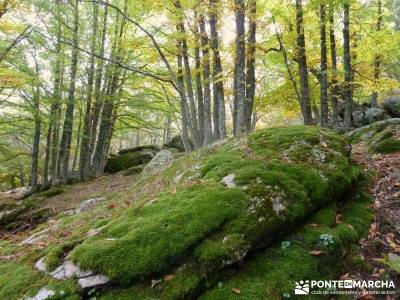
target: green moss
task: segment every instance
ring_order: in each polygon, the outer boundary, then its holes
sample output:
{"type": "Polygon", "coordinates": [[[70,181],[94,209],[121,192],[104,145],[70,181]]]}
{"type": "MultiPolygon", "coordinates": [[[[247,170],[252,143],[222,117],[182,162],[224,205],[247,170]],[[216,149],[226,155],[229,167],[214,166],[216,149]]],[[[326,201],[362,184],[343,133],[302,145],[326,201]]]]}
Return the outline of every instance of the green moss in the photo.
{"type": "Polygon", "coordinates": [[[142,165],[138,166],[135,166],[128,169],[124,172],[124,175],[127,176],[138,174],[142,172],[144,168],[144,166],[142,165]]]}
{"type": "Polygon", "coordinates": [[[46,256],[45,262],[47,271],[51,272],[52,271],[57,268],[60,264],[64,254],[71,250],[76,244],[77,243],[72,241],[68,241],[57,245],[49,250],[46,256]]]}
{"type": "MultiPolygon", "coordinates": [[[[324,208],[309,219],[310,222],[319,222],[319,227],[307,225],[286,238],[290,242],[288,247],[282,247],[280,243],[271,248],[262,251],[257,255],[237,274],[227,280],[221,278],[220,284],[210,291],[203,294],[199,299],[203,300],[232,299],[250,300],[257,299],[281,299],[285,293],[293,297],[294,284],[296,281],[317,278],[322,280],[332,278],[341,273],[342,254],[345,249],[358,240],[369,227],[372,215],[369,207],[370,199],[367,195],[354,197],[339,210],[343,217],[344,222],[337,226],[331,221],[337,212],[334,205],[324,208]],[[332,237],[333,242],[325,245],[322,238],[322,234],[332,237]],[[311,250],[319,250],[323,253],[318,256],[309,255],[311,250]],[[233,288],[242,290],[239,295],[232,292],[233,288]],[[359,219],[363,215],[366,221],[359,219]]],[[[307,299],[320,299],[320,296],[311,297],[307,299]]]]}
{"type": "Polygon", "coordinates": [[[131,300],[135,299],[146,300],[159,300],[159,297],[158,297],[155,289],[145,288],[140,288],[136,287],[134,288],[122,290],[118,290],[107,292],[97,299],[102,300],[131,300]]]}
{"type": "Polygon", "coordinates": [[[41,193],[40,192],[40,196],[42,196],[46,198],[50,198],[61,194],[65,192],[66,191],[65,188],[61,187],[55,187],[57,188],[52,188],[48,190],[41,193]]]}
{"type": "Polygon", "coordinates": [[[138,166],[144,164],[148,162],[152,159],[152,155],[148,153],[134,152],[130,153],[127,153],[110,157],[107,161],[107,163],[105,167],[105,172],[111,173],[115,173],[121,171],[126,170],[134,166],[138,166]]]}
{"type": "Polygon", "coordinates": [[[397,152],[400,152],[400,140],[392,138],[387,138],[389,139],[385,139],[378,143],[377,143],[372,147],[370,149],[372,152],[385,154],[397,152]]]}
{"type": "Polygon", "coordinates": [[[8,263],[0,264],[0,299],[16,300],[21,298],[22,295],[34,293],[47,283],[47,280],[45,276],[27,266],[17,263],[12,262],[8,263]]]}
{"type": "Polygon", "coordinates": [[[84,268],[93,270],[106,275],[120,282],[125,283],[132,281],[136,277],[149,274],[153,272],[161,271],[173,258],[182,254],[189,248],[210,233],[215,230],[228,220],[235,217],[243,208],[245,204],[245,195],[240,191],[236,189],[229,190],[217,184],[210,183],[193,186],[183,191],[173,194],[165,193],[160,196],[155,203],[129,210],[125,215],[107,225],[102,234],[89,242],[80,245],[72,252],[72,258],[84,268]]]}
{"type": "Polygon", "coordinates": [[[165,283],[161,294],[159,299],[168,300],[178,300],[191,299],[199,292],[199,288],[203,280],[199,272],[192,267],[188,267],[184,266],[177,271],[174,275],[173,279],[165,283]]]}

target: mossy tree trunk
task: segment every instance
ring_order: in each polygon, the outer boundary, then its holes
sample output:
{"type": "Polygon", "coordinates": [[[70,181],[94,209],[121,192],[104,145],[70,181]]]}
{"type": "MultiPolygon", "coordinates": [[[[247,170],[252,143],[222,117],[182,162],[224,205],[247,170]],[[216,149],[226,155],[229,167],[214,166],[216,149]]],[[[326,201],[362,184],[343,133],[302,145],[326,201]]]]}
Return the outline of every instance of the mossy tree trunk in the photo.
{"type": "MultiPolygon", "coordinates": [[[[374,75],[373,80],[374,90],[371,96],[371,106],[373,107],[377,107],[378,103],[378,92],[376,91],[380,74],[381,56],[380,54],[376,54],[374,60],[374,75]]],[[[376,27],[377,32],[381,31],[382,19],[382,2],[381,0],[377,0],[378,11],[378,15],[376,27]]]]}
{"type": "Polygon", "coordinates": [[[345,103],[344,126],[345,130],[348,131],[350,130],[352,121],[352,70],[351,62],[350,43],[350,3],[346,0],[343,5],[344,16],[343,39],[343,45],[344,67],[345,76],[344,89],[345,103]]]}
{"type": "Polygon", "coordinates": [[[296,19],[297,41],[297,56],[299,68],[300,83],[301,91],[301,108],[303,116],[303,120],[304,124],[309,125],[313,124],[312,112],[311,105],[309,85],[308,78],[308,72],[306,52],[305,45],[305,40],[303,18],[303,13],[302,0],[296,0],[296,19]]]}
{"type": "Polygon", "coordinates": [[[243,0],[235,0],[236,31],[236,38],[235,43],[236,47],[234,75],[235,79],[234,90],[234,97],[235,101],[234,105],[235,117],[234,135],[238,136],[245,131],[245,108],[246,88],[246,84],[245,65],[246,57],[245,24],[245,4],[243,0]]]}
{"type": "Polygon", "coordinates": [[[326,34],[326,8],[325,4],[320,4],[320,36],[321,50],[320,69],[321,67],[320,73],[321,95],[320,101],[321,107],[321,118],[320,123],[321,127],[328,127],[328,89],[327,66],[327,57],[326,34]]]}
{"type": "Polygon", "coordinates": [[[256,85],[255,70],[256,41],[256,35],[257,25],[256,20],[257,4],[256,0],[250,0],[248,6],[249,11],[249,15],[247,49],[246,72],[246,89],[245,114],[245,121],[246,131],[250,132],[252,128],[252,121],[253,109],[255,94],[256,85]]]}
{"type": "Polygon", "coordinates": [[[330,43],[331,65],[332,71],[332,75],[330,87],[331,96],[332,110],[332,123],[334,129],[338,128],[338,91],[337,68],[337,61],[336,44],[336,40],[334,26],[335,26],[334,21],[334,17],[333,4],[330,4],[329,13],[329,21],[330,43]]]}

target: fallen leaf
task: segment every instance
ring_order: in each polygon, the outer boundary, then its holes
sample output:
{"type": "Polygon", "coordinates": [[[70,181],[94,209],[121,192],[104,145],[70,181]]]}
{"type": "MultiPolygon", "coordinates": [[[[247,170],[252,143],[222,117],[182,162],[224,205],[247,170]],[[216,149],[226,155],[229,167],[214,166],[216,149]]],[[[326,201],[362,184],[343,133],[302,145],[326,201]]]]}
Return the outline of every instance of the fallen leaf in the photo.
{"type": "Polygon", "coordinates": [[[235,294],[240,294],[241,292],[242,291],[238,288],[232,288],[232,292],[237,293],[235,294]]]}
{"type": "Polygon", "coordinates": [[[165,275],[163,279],[164,279],[164,281],[168,282],[172,280],[175,276],[171,274],[167,275],[165,275]]]}
{"type": "Polygon", "coordinates": [[[320,227],[320,224],[312,223],[308,225],[311,227],[316,228],[320,227]]]}
{"type": "Polygon", "coordinates": [[[319,256],[324,252],[322,251],[317,250],[316,250],[309,251],[309,254],[315,256],[319,256]]]}

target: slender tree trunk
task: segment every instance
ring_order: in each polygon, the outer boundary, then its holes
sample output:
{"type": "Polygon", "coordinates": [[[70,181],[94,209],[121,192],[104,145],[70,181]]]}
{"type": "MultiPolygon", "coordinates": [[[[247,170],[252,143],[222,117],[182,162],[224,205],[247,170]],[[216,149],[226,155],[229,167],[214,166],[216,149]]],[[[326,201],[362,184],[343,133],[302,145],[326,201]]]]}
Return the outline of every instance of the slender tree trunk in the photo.
{"type": "Polygon", "coordinates": [[[210,28],[210,42],[213,52],[213,90],[214,112],[214,136],[217,138],[226,138],[226,118],[224,93],[223,74],[222,64],[220,54],[220,46],[218,28],[219,19],[218,18],[218,11],[219,0],[210,0],[209,22],[210,28]]]}
{"type": "Polygon", "coordinates": [[[46,138],[46,147],[44,164],[43,177],[43,187],[47,188],[49,185],[49,173],[50,159],[51,147],[52,139],[51,141],[52,129],[52,123],[50,120],[48,127],[46,138]]]}
{"type": "Polygon", "coordinates": [[[51,185],[53,186],[56,184],[58,175],[58,161],[59,139],[60,122],[59,117],[60,112],[61,94],[61,85],[63,74],[63,63],[62,65],[63,58],[61,38],[62,32],[60,16],[59,0],[54,0],[57,7],[57,11],[56,15],[57,19],[57,36],[56,47],[55,51],[56,59],[54,71],[54,82],[52,100],[50,111],[50,119],[49,132],[51,129],[51,144],[50,155],[51,159],[50,164],[50,171],[51,185]]]}
{"type": "MultiPolygon", "coordinates": [[[[78,162],[79,151],[81,146],[82,135],[81,130],[82,132],[83,107],[83,103],[84,95],[81,95],[80,100],[81,98],[79,110],[79,115],[77,133],[77,140],[75,150],[72,167],[72,173],[74,178],[72,179],[75,179],[76,174],[75,174],[77,162],[78,162]]],[[[79,173],[79,169],[78,172],[78,178],[80,179],[79,173]]]]}
{"type": "Polygon", "coordinates": [[[334,27],[334,20],[333,3],[330,6],[330,15],[329,19],[330,27],[329,26],[330,32],[330,46],[331,60],[332,70],[331,91],[332,113],[332,122],[333,128],[338,129],[338,96],[337,65],[336,42],[334,27]]]}
{"type": "MultiPolygon", "coordinates": [[[[181,40],[181,48],[182,52],[181,54],[183,59],[184,67],[184,76],[186,85],[187,95],[189,100],[190,112],[190,128],[193,141],[196,150],[200,145],[200,140],[198,127],[197,114],[197,110],[194,98],[194,94],[193,90],[191,70],[190,65],[188,51],[188,47],[186,37],[186,30],[182,19],[179,20],[178,29],[182,35],[181,40]]],[[[180,4],[180,0],[175,2],[176,7],[180,10],[182,9],[180,4]]]]}
{"type": "MultiPolygon", "coordinates": [[[[188,130],[189,130],[189,119],[188,107],[186,97],[184,94],[184,89],[179,89],[181,90],[180,97],[181,116],[182,120],[182,134],[181,136],[184,147],[186,152],[191,152],[191,147],[188,130]]],[[[181,50],[182,47],[181,42],[178,42],[177,67],[178,65],[177,77],[178,83],[179,81],[180,86],[184,87],[184,81],[182,57],[181,53],[182,49],[181,50]]]]}
{"type": "MultiPolygon", "coordinates": [[[[97,133],[99,120],[103,102],[102,84],[103,78],[103,73],[104,63],[102,59],[99,59],[96,68],[95,80],[94,95],[94,100],[93,111],[91,117],[91,129],[89,145],[88,154],[88,163],[92,163],[97,137],[97,133]]],[[[100,51],[99,55],[103,58],[105,51],[105,46],[107,31],[108,6],[104,6],[104,13],[100,51]]],[[[90,170],[89,175],[93,175],[90,170]]],[[[92,165],[90,167],[92,170],[92,165]]]]}
{"type": "MultiPolygon", "coordinates": [[[[40,104],[40,92],[39,87],[35,87],[35,90],[33,95],[34,123],[35,124],[34,129],[33,145],[32,152],[31,176],[31,189],[34,193],[38,188],[38,169],[39,155],[40,147],[41,127],[40,104]]],[[[38,67],[35,68],[38,70],[38,67]]]]}
{"type": "Polygon", "coordinates": [[[255,72],[255,65],[256,43],[256,31],[257,27],[256,20],[257,4],[256,0],[250,0],[248,6],[249,4],[249,18],[248,41],[247,55],[246,72],[246,92],[245,113],[245,117],[246,131],[249,132],[252,130],[252,121],[253,109],[255,94],[256,83],[255,72]]]}
{"type": "MultiPolygon", "coordinates": [[[[86,104],[84,118],[83,130],[81,146],[80,152],[79,167],[79,179],[82,180],[86,178],[89,174],[88,170],[90,166],[89,159],[89,152],[91,129],[91,121],[93,88],[95,68],[95,57],[92,55],[90,58],[90,64],[88,72],[88,80],[87,87],[86,104]]],[[[93,27],[91,45],[91,52],[94,53],[96,52],[97,37],[98,21],[98,4],[95,2],[93,2],[93,27]]]]}
{"type": "Polygon", "coordinates": [[[210,69],[209,46],[209,41],[208,36],[206,30],[204,16],[200,14],[199,19],[199,24],[201,36],[202,53],[203,73],[204,96],[203,100],[204,116],[204,139],[203,144],[205,145],[209,144],[212,140],[212,132],[211,109],[211,99],[210,76],[210,69]]]}
{"type": "MultiPolygon", "coordinates": [[[[371,96],[371,106],[373,107],[377,107],[378,105],[378,92],[376,91],[376,87],[377,87],[380,74],[381,55],[377,54],[376,53],[374,60],[374,91],[371,96]]],[[[379,32],[381,30],[382,20],[382,2],[381,0],[377,0],[378,10],[377,26],[376,30],[379,32]]]]}
{"type": "Polygon", "coordinates": [[[244,110],[246,95],[246,89],[245,66],[245,61],[246,57],[245,48],[245,5],[244,0],[235,0],[236,31],[236,42],[235,73],[234,71],[235,81],[236,117],[235,136],[238,136],[245,131],[245,108],[244,110]]]}
{"type": "Polygon", "coordinates": [[[303,15],[302,0],[296,0],[296,18],[297,40],[297,47],[298,57],[299,71],[301,91],[302,104],[303,110],[302,108],[303,114],[304,124],[309,125],[313,124],[310,95],[309,85],[308,78],[308,72],[306,52],[305,45],[305,39],[303,21],[303,15]]]}
{"type": "MultiPolygon", "coordinates": [[[[68,94],[67,107],[66,109],[61,142],[60,155],[61,166],[60,175],[61,182],[64,183],[67,181],[68,177],[69,164],[71,147],[74,112],[75,100],[76,78],[77,74],[78,54],[78,50],[75,46],[72,48],[71,71],[70,85],[68,94]]],[[[79,17],[79,0],[75,0],[74,11],[74,19],[73,40],[73,44],[78,45],[79,17]]]]}
{"type": "Polygon", "coordinates": [[[198,114],[199,136],[199,140],[201,146],[204,141],[204,120],[203,93],[203,89],[201,75],[201,71],[200,48],[200,41],[199,26],[198,19],[197,10],[195,10],[194,15],[194,32],[195,54],[195,67],[196,75],[195,73],[196,83],[196,89],[197,101],[198,109],[197,107],[198,114]]]}
{"type": "Polygon", "coordinates": [[[321,127],[328,127],[328,121],[329,123],[328,116],[329,113],[328,108],[328,89],[327,66],[327,57],[326,34],[326,8],[325,4],[320,4],[320,31],[321,53],[321,71],[320,75],[321,89],[321,96],[320,100],[321,106],[321,118],[320,123],[321,127]]]}
{"type": "Polygon", "coordinates": [[[345,104],[344,125],[344,129],[348,131],[350,130],[352,121],[352,69],[351,65],[350,42],[350,6],[348,0],[346,0],[344,4],[343,3],[344,15],[343,40],[344,66],[345,77],[344,88],[345,104]]]}

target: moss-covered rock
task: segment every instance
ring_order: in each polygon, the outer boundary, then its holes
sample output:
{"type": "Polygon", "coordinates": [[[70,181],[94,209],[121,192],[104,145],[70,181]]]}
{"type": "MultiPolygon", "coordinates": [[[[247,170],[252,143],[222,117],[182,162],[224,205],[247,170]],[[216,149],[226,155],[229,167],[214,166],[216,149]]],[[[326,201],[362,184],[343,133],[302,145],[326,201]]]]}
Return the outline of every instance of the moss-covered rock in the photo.
{"type": "Polygon", "coordinates": [[[365,126],[350,132],[347,134],[353,144],[357,144],[362,142],[367,145],[370,153],[384,153],[400,152],[400,118],[394,118],[370,124],[372,125],[365,126]]]}
{"type": "Polygon", "coordinates": [[[176,189],[162,193],[150,201],[134,207],[118,218],[107,224],[99,235],[87,240],[72,251],[72,259],[83,268],[92,270],[110,277],[116,283],[127,284],[149,275],[163,272],[177,264],[188,263],[193,264],[207,275],[243,259],[254,250],[269,245],[277,238],[285,234],[298,223],[314,211],[333,200],[351,188],[358,176],[358,170],[348,162],[348,144],[344,138],[330,131],[312,127],[296,126],[288,128],[277,128],[264,130],[240,141],[232,140],[221,146],[205,149],[206,154],[199,162],[198,173],[183,181],[176,189]],[[231,176],[231,185],[225,185],[225,176],[231,176]]]}
{"type": "Polygon", "coordinates": [[[138,152],[130,152],[120,155],[112,156],[108,158],[107,163],[105,167],[105,172],[114,173],[128,169],[135,166],[139,166],[147,163],[153,158],[153,154],[152,154],[147,151],[140,151],[138,152]]]}

